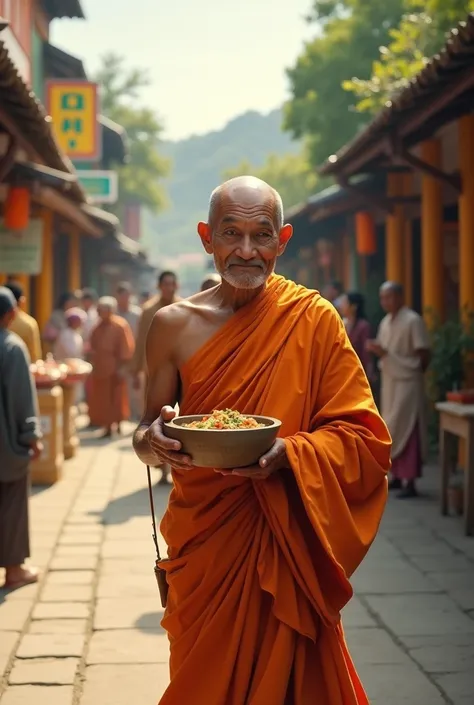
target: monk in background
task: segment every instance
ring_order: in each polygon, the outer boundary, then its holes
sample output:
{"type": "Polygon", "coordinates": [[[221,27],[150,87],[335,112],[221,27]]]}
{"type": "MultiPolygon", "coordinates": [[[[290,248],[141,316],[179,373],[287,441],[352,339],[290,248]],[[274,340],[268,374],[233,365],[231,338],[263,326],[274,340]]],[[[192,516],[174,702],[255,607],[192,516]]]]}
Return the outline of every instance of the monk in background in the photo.
{"type": "Polygon", "coordinates": [[[89,413],[90,421],[92,426],[105,428],[104,437],[111,437],[113,429],[120,433],[120,423],[130,417],[127,383],[128,366],[134,352],[134,340],[132,331],[127,321],[116,315],[117,303],[113,297],[101,297],[98,303],[98,312],[99,322],[93,330],[90,337],[90,357],[93,368],[90,378],[89,413]]]}
{"type": "Polygon", "coordinates": [[[349,579],[362,560],[376,535],[387,497],[386,475],[390,465],[390,435],[376,408],[363,368],[347,337],[342,320],[333,307],[318,294],[274,274],[276,261],[292,235],[292,225],[284,225],[281,198],[269,185],[252,177],[241,177],[225,183],[212,194],[208,221],[197,226],[205,251],[213,256],[222,281],[218,286],[156,312],[146,341],[149,378],[145,415],[134,436],[134,448],[144,464],[170,463],[175,484],[160,528],[168,546],[169,560],[162,563],[169,583],[168,601],[162,625],[169,634],[171,683],[159,703],[173,705],[367,705],[367,699],[347,649],[339,615],[353,594],[349,579]],[[179,400],[181,414],[199,414],[229,407],[242,413],[274,416],[283,421],[279,439],[254,467],[226,470],[193,467],[193,459],[180,452],[180,444],[164,436],[163,423],[174,416],[173,405],[179,400]]]}

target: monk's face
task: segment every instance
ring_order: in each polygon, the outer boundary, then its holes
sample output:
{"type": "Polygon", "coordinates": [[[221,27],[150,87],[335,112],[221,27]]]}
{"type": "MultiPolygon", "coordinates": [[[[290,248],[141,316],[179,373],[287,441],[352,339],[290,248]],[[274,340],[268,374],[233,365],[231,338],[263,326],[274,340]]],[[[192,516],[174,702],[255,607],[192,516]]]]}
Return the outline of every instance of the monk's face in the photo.
{"type": "Polygon", "coordinates": [[[274,270],[277,257],[282,254],[292,233],[292,225],[280,227],[279,216],[273,194],[268,191],[256,188],[241,187],[222,194],[212,214],[212,220],[208,223],[199,223],[198,231],[207,254],[213,254],[216,270],[226,282],[236,289],[255,289],[261,287],[274,270]]]}
{"type": "Polygon", "coordinates": [[[107,321],[111,318],[112,312],[111,308],[108,306],[103,305],[99,305],[97,309],[98,315],[102,321],[107,321]]]}

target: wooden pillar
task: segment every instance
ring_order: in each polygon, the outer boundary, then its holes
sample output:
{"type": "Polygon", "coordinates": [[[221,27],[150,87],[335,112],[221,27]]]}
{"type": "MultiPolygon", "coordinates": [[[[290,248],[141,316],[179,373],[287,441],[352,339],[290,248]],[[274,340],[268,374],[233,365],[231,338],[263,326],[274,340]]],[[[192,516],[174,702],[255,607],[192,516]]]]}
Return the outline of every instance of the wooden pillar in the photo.
{"type": "Polygon", "coordinates": [[[463,117],[458,121],[459,137],[459,161],[462,186],[462,192],[459,198],[459,301],[460,311],[467,310],[474,313],[474,278],[473,274],[474,266],[474,156],[474,115],[470,114],[463,117]]]}
{"type": "MultiPolygon", "coordinates": [[[[406,306],[413,307],[413,279],[414,275],[413,264],[413,222],[405,217],[404,236],[404,253],[405,267],[404,288],[406,306]]],[[[410,197],[413,193],[413,173],[404,174],[404,194],[410,197]]]]}
{"type": "Polygon", "coordinates": [[[73,227],[69,234],[69,278],[68,287],[71,292],[81,288],[81,261],[80,234],[77,227],[73,227]]]}
{"type": "MultiPolygon", "coordinates": [[[[421,268],[422,290],[422,310],[427,324],[433,324],[436,320],[443,321],[444,315],[444,295],[445,291],[444,280],[443,251],[443,196],[442,181],[424,173],[422,177],[421,194],[421,268]]],[[[421,143],[421,159],[431,165],[442,170],[442,153],[440,140],[432,139],[421,143]]]]}
{"type": "Polygon", "coordinates": [[[42,213],[43,228],[42,237],[42,269],[40,274],[36,277],[35,286],[36,308],[36,318],[41,331],[48,320],[53,309],[53,214],[51,210],[44,209],[42,213]]]}
{"type": "MultiPolygon", "coordinates": [[[[397,282],[403,284],[405,280],[404,255],[405,220],[403,206],[400,204],[396,204],[393,209],[392,213],[387,215],[386,222],[386,280],[397,282]]],[[[404,175],[401,173],[390,173],[388,176],[388,197],[403,196],[404,181],[403,183],[404,175]]]]}

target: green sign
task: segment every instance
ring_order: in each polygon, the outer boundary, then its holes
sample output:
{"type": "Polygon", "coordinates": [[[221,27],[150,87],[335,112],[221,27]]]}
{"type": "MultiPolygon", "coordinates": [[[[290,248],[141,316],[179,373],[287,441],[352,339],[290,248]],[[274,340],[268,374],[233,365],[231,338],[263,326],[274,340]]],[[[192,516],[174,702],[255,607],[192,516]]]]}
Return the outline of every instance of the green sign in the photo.
{"type": "Polygon", "coordinates": [[[0,225],[0,271],[9,274],[15,274],[20,273],[30,275],[37,275],[41,273],[42,265],[42,242],[43,222],[39,219],[30,219],[29,223],[26,229],[20,232],[13,232],[0,225]]]}
{"type": "Polygon", "coordinates": [[[116,203],[118,196],[118,176],[116,172],[112,171],[81,170],[77,171],[79,182],[83,187],[91,202],[97,204],[107,204],[116,203]]]}

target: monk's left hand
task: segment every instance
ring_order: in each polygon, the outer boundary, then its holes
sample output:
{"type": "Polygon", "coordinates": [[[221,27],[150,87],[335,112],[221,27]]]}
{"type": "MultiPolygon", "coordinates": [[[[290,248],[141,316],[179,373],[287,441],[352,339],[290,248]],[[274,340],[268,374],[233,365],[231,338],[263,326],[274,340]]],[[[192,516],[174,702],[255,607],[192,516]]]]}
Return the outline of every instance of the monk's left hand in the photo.
{"type": "Polygon", "coordinates": [[[226,475],[234,475],[242,477],[246,477],[255,480],[267,479],[271,475],[277,471],[283,469],[287,469],[290,467],[286,452],[286,447],[285,442],[281,439],[276,439],[275,443],[269,451],[262,456],[257,464],[241,468],[230,470],[218,469],[217,472],[226,475]]]}

